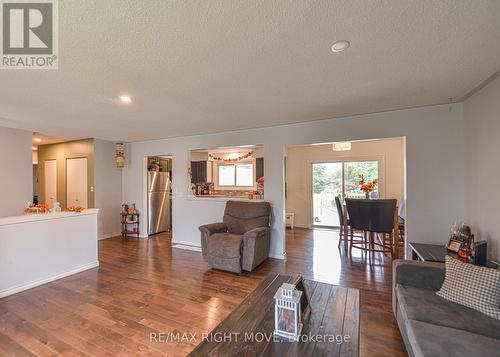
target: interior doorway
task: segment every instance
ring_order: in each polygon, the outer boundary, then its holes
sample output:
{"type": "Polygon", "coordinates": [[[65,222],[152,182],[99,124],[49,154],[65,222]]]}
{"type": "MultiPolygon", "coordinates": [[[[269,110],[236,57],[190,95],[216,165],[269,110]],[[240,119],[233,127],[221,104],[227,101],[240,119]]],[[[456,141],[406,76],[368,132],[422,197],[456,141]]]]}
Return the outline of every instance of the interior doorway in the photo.
{"type": "Polygon", "coordinates": [[[172,173],[172,155],[158,155],[156,156],[150,156],[145,158],[146,165],[145,170],[145,208],[147,220],[146,221],[146,232],[149,237],[163,232],[170,232],[172,229],[172,184],[173,180],[172,173]]]}
{"type": "MultiPolygon", "coordinates": [[[[359,182],[362,175],[367,182],[372,181],[379,178],[379,160],[346,159],[341,161],[325,162],[313,162],[311,166],[311,180],[312,226],[317,227],[339,228],[340,224],[340,220],[335,201],[335,197],[340,197],[341,201],[346,197],[355,198],[364,198],[365,194],[359,189],[359,182]]],[[[379,197],[379,189],[378,185],[371,194],[371,197],[379,197]]]]}

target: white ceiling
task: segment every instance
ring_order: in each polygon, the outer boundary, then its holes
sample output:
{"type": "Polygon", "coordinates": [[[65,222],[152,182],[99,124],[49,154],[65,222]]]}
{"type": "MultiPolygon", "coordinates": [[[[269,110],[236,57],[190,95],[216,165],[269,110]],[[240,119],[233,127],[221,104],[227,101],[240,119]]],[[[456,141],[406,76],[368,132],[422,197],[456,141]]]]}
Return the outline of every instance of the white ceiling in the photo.
{"type": "Polygon", "coordinates": [[[447,102],[450,97],[456,101],[500,69],[500,0],[334,1],[330,0],[302,1],[277,0],[261,1],[226,0],[211,1],[59,0],[59,71],[0,70],[0,125],[27,129],[65,137],[95,137],[104,139],[132,141],[258,127],[447,102]],[[351,40],[352,47],[343,53],[332,54],[330,44],[339,39],[351,40]],[[133,103],[128,105],[117,102],[117,97],[125,92],[133,97],[133,103]]]}

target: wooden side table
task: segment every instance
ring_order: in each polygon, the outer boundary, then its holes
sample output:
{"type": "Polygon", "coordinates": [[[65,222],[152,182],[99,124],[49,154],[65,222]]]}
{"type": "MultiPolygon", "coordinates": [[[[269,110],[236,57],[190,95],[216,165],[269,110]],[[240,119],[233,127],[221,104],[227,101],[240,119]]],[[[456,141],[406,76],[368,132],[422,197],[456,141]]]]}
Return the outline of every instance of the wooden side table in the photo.
{"type": "Polygon", "coordinates": [[[139,238],[140,213],[127,214],[129,213],[125,214],[121,214],[122,236],[123,239],[127,239],[128,237],[139,238]]]}
{"type": "Polygon", "coordinates": [[[409,245],[412,251],[412,260],[417,260],[433,262],[439,262],[444,263],[446,255],[449,255],[455,258],[459,256],[455,253],[447,250],[447,248],[443,245],[423,243],[410,242],[409,245]]]}

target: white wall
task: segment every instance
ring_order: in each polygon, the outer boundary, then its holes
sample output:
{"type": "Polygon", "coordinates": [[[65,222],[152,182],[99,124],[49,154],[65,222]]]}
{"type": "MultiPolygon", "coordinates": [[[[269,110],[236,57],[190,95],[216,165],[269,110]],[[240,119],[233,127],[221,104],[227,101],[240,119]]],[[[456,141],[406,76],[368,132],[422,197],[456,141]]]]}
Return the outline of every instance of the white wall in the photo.
{"type": "Polygon", "coordinates": [[[0,197],[1,201],[0,208],[0,217],[8,216],[21,215],[28,201],[33,201],[33,176],[32,153],[32,132],[0,127],[0,197]]]}
{"type": "Polygon", "coordinates": [[[119,213],[120,215],[122,200],[122,169],[116,168],[115,153],[116,143],[102,140],[94,139],[94,181],[95,207],[99,208],[98,223],[99,239],[102,239],[120,235],[121,230],[119,213]]]}
{"type": "Polygon", "coordinates": [[[466,212],[467,222],[471,224],[477,240],[488,240],[490,259],[500,259],[500,191],[499,187],[500,173],[500,83],[500,78],[497,78],[464,102],[465,136],[466,148],[465,152],[466,212]]]}
{"type": "MultiPolygon", "coordinates": [[[[173,154],[173,241],[200,245],[198,225],[221,221],[225,202],[220,201],[188,199],[188,152],[193,149],[256,144],[264,144],[265,170],[265,199],[272,204],[274,217],[272,228],[271,256],[283,256],[285,249],[283,216],[285,204],[283,188],[283,155],[285,147],[292,145],[303,145],[313,143],[395,137],[406,136],[407,210],[407,232],[409,241],[434,242],[445,243],[451,223],[464,215],[464,167],[463,162],[464,146],[462,104],[451,104],[387,112],[273,127],[132,143],[127,146],[127,163],[123,177],[123,196],[125,201],[135,202],[144,213],[144,158],[150,155],[173,154]]],[[[147,228],[143,220],[141,231],[144,236],[147,228]]]]}
{"type": "Polygon", "coordinates": [[[350,151],[333,151],[331,144],[323,145],[291,147],[287,148],[287,186],[286,211],[295,213],[295,225],[299,227],[308,227],[312,226],[311,207],[311,163],[316,162],[356,160],[380,160],[379,170],[381,198],[394,198],[399,200],[404,197],[404,138],[393,138],[393,139],[353,142],[350,151]]]}

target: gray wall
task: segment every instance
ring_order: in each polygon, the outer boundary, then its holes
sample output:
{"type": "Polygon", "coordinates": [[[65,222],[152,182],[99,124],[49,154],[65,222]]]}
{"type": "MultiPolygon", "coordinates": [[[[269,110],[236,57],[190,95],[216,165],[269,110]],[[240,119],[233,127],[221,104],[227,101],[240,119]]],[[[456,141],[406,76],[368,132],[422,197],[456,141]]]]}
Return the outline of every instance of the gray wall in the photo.
{"type": "Polygon", "coordinates": [[[119,235],[121,230],[119,213],[120,213],[122,201],[122,169],[116,168],[115,157],[115,143],[102,140],[94,139],[94,166],[95,203],[95,207],[100,209],[98,217],[98,221],[99,239],[108,238],[114,236],[119,235]]]}
{"type": "Polygon", "coordinates": [[[491,259],[500,259],[500,210],[499,206],[500,198],[500,190],[499,186],[500,172],[500,78],[499,77],[464,102],[465,138],[466,148],[465,152],[466,208],[467,221],[471,224],[477,239],[483,239],[489,241],[489,251],[491,259]]]}
{"type": "MultiPolygon", "coordinates": [[[[257,144],[264,144],[265,170],[265,199],[273,205],[271,256],[283,258],[285,250],[285,233],[283,219],[285,204],[283,188],[284,173],[283,166],[283,156],[286,146],[339,141],[395,137],[406,137],[407,223],[408,241],[435,242],[445,244],[452,221],[463,218],[464,212],[464,130],[462,104],[453,104],[394,111],[282,126],[176,138],[132,143],[127,146],[127,163],[123,177],[123,200],[135,204],[144,213],[145,198],[144,191],[145,180],[144,161],[145,156],[168,154],[173,155],[173,241],[196,245],[200,244],[198,225],[221,221],[225,202],[212,200],[190,198],[188,194],[188,151],[195,149],[257,144]]],[[[140,233],[146,235],[146,227],[143,220],[140,233]]]]}
{"type": "Polygon", "coordinates": [[[1,201],[0,206],[0,217],[5,216],[13,216],[22,215],[28,201],[32,201],[33,197],[33,176],[32,153],[32,132],[0,127],[0,197],[1,201]]]}

